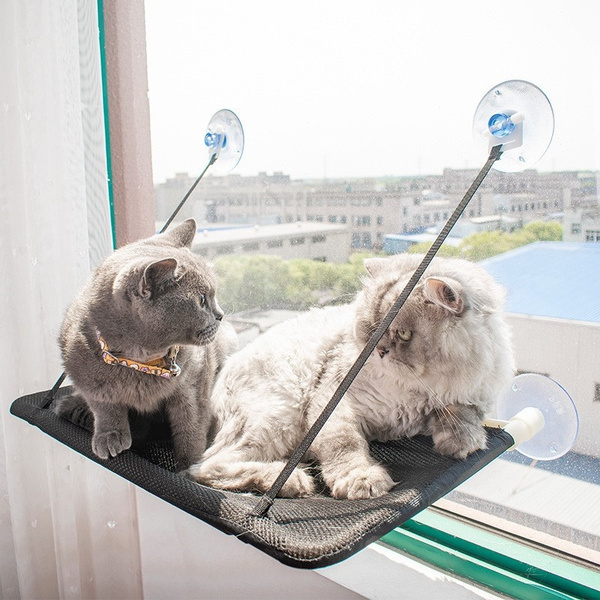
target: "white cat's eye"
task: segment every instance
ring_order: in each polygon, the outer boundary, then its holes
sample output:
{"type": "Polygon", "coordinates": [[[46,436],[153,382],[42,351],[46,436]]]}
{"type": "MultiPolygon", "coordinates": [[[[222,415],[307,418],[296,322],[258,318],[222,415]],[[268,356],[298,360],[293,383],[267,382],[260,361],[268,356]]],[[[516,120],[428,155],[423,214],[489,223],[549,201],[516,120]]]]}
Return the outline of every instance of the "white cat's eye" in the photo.
{"type": "Polygon", "coordinates": [[[408,329],[401,328],[397,330],[397,335],[401,340],[405,341],[409,341],[412,337],[412,331],[408,329]]]}

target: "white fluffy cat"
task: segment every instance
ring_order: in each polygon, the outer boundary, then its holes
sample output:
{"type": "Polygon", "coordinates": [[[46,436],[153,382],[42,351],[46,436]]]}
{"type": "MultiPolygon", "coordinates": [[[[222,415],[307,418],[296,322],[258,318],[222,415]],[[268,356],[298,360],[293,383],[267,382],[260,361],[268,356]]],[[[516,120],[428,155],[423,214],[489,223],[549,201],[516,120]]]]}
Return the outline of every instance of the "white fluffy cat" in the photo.
{"type": "MultiPolygon", "coordinates": [[[[509,382],[514,369],[508,329],[502,315],[503,291],[482,268],[463,260],[436,257],[307,453],[306,459],[318,461],[325,482],[335,498],[365,498],[381,496],[394,486],[388,472],[369,455],[368,442],[424,434],[431,435],[437,452],[459,459],[486,445],[486,434],[481,422],[493,406],[500,389],[509,382]]],[[[200,462],[186,472],[194,480],[221,489],[266,492],[339,384],[372,334],[402,290],[423,257],[414,255],[400,255],[390,258],[366,260],[365,264],[369,275],[353,304],[313,310],[275,327],[230,358],[216,384],[211,400],[216,436],[200,462]]],[[[281,496],[300,497],[315,493],[314,480],[303,468],[296,469],[281,491],[281,496]]]]}

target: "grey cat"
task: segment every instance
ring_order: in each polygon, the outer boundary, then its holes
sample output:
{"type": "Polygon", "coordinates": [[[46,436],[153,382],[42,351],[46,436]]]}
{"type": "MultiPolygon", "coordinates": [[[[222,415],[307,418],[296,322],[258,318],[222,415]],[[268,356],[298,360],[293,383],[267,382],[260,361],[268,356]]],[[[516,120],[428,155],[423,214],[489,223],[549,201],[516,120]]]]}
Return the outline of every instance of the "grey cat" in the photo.
{"type": "MultiPolygon", "coordinates": [[[[502,315],[503,291],[481,267],[463,260],[436,257],[309,450],[307,459],[318,461],[324,481],[335,498],[365,498],[381,496],[395,485],[386,470],[370,456],[368,442],[422,434],[431,435],[437,452],[459,459],[487,445],[482,420],[492,409],[500,390],[510,381],[514,368],[508,329],[502,315]]],[[[201,460],[186,472],[191,479],[214,487],[233,490],[266,492],[322,409],[423,258],[412,254],[389,258],[368,259],[365,263],[369,275],[353,304],[313,310],[273,328],[230,358],[214,387],[211,403],[218,433],[201,460]]],[[[309,495],[315,492],[315,482],[305,469],[297,468],[284,486],[280,495],[292,497],[309,495]]]]}
{"type": "Polygon", "coordinates": [[[205,449],[209,422],[208,401],[215,379],[225,359],[237,346],[237,338],[232,326],[222,320],[224,315],[215,298],[216,281],[210,265],[190,250],[197,224],[190,218],[167,233],[141,240],[118,249],[98,267],[66,312],[60,335],[60,343],[65,369],[73,383],[74,393],[57,404],[54,411],[68,419],[89,409],[93,414],[92,451],[102,459],[113,457],[130,447],[132,440],[128,413],[152,413],[163,409],[169,419],[176,461],[182,469],[198,460],[205,449]]]}

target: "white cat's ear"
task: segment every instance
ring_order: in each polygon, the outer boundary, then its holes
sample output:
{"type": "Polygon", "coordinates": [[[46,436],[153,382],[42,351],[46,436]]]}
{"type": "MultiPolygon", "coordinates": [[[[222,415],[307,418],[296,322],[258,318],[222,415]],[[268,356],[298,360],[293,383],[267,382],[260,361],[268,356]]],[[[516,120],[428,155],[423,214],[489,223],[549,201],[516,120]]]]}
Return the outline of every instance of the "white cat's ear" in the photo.
{"type": "Polygon", "coordinates": [[[446,278],[428,277],[424,283],[424,294],[426,299],[444,308],[453,314],[458,315],[462,314],[465,308],[465,302],[463,296],[461,284],[455,280],[446,278]]]}
{"type": "Polygon", "coordinates": [[[376,277],[389,265],[389,261],[385,258],[373,257],[364,260],[364,265],[367,271],[372,277],[376,277]]]}
{"type": "Polygon", "coordinates": [[[184,221],[179,225],[166,233],[162,234],[165,241],[167,241],[178,247],[191,247],[197,228],[196,221],[191,218],[184,221]]]}
{"type": "Polygon", "coordinates": [[[139,285],[139,293],[144,298],[148,298],[152,297],[154,293],[170,280],[174,278],[178,263],[176,259],[172,258],[167,258],[152,263],[147,266],[141,279],[139,285]]]}

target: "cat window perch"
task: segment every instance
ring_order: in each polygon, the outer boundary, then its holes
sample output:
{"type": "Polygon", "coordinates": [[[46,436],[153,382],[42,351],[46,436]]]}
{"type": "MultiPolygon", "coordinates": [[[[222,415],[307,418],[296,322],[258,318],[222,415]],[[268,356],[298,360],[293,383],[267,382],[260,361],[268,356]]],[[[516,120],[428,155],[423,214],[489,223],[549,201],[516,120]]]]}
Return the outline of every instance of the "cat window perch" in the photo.
{"type": "MultiPolygon", "coordinates": [[[[431,437],[419,436],[370,445],[372,456],[386,467],[397,485],[380,498],[341,501],[325,495],[299,499],[278,498],[277,494],[337,405],[415,286],[491,168],[509,172],[527,169],[544,154],[552,138],[554,121],[549,101],[540,89],[525,81],[508,81],[493,88],[483,97],[476,111],[473,123],[475,138],[487,146],[490,156],[401,294],[369,341],[319,417],[296,450],[270,490],[261,497],[213,489],[178,476],[168,430],[158,418],[144,423],[144,436],[133,421],[131,425],[133,440],[132,448],[109,460],[100,460],[91,450],[91,432],[84,423],[74,424],[60,417],[51,410],[53,400],[69,394],[70,387],[61,388],[64,373],[52,389],[15,399],[11,412],[83,455],[142,488],[226,533],[234,535],[287,565],[302,568],[324,567],[345,559],[384,535],[439,499],[516,444],[522,453],[534,459],[556,459],[570,449],[577,435],[578,419],[574,404],[565,390],[548,378],[532,374],[518,375],[499,402],[499,418],[486,422],[488,446],[460,461],[434,453],[431,437]]],[[[243,148],[243,131],[237,118],[231,111],[223,110],[215,114],[209,123],[205,141],[209,154],[208,164],[165,225],[162,231],[168,226],[209,167],[233,168],[240,159],[243,148]]]]}

